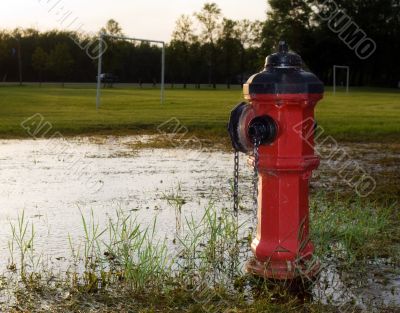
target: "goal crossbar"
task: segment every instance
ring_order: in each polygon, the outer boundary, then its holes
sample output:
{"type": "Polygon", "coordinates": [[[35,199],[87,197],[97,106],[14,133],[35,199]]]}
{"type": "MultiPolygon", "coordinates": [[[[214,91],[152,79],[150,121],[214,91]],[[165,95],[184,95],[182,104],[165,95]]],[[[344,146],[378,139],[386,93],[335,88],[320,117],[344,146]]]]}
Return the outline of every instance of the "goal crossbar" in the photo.
{"type": "Polygon", "coordinates": [[[161,84],[160,101],[162,105],[164,102],[165,94],[164,89],[165,91],[165,42],[163,41],[137,38],[121,36],[110,35],[102,33],[99,36],[99,45],[98,49],[99,53],[98,58],[98,69],[97,82],[96,105],[96,109],[98,110],[101,104],[100,95],[101,97],[101,82],[102,60],[102,55],[106,52],[102,50],[103,40],[104,37],[123,40],[138,41],[150,43],[160,44],[162,45],[161,62],[161,84]]]}

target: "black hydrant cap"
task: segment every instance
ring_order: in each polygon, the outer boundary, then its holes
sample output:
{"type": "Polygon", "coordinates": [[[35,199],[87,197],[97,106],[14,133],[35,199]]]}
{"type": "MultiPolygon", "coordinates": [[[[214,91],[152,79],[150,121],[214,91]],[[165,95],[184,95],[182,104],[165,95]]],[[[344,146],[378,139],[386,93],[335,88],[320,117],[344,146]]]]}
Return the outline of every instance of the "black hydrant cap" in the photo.
{"type": "Polygon", "coordinates": [[[289,52],[288,44],[284,41],[280,41],[279,43],[279,47],[278,52],[270,55],[266,58],[265,68],[269,68],[273,67],[280,68],[286,68],[301,67],[303,62],[302,61],[301,57],[297,54],[293,52],[289,52]]]}

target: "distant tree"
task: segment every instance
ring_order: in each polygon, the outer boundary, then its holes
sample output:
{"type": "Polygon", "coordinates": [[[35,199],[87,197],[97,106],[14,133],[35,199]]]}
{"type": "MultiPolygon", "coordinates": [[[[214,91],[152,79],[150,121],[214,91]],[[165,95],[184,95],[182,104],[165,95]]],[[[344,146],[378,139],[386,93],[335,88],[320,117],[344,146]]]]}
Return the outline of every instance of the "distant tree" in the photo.
{"type": "MultiPolygon", "coordinates": [[[[224,18],[216,3],[207,3],[195,15],[179,17],[171,41],[167,46],[167,81],[189,83],[195,83],[198,89],[201,83],[230,83],[236,76],[239,82],[262,67],[264,57],[274,51],[273,47],[282,38],[288,41],[290,48],[299,53],[309,69],[327,84],[332,83],[332,64],[350,65],[350,84],[357,85],[397,87],[400,70],[400,0],[344,0],[336,1],[314,0],[268,0],[269,8],[260,34],[260,22],[245,20],[231,21],[224,18]],[[356,30],[361,30],[376,43],[377,50],[367,59],[359,59],[354,50],[343,41],[342,34],[332,31],[332,22],[322,19],[318,13],[322,12],[325,16],[333,16],[337,13],[335,4],[359,26],[356,30]],[[232,36],[232,21],[235,26],[232,36]]],[[[29,29],[0,30],[0,81],[19,81],[23,69],[23,78],[27,81],[42,79],[57,81],[68,79],[75,82],[91,81],[95,79],[97,64],[90,59],[82,49],[91,43],[97,41],[95,37],[74,32],[53,30],[42,32],[29,29]],[[40,53],[36,52],[38,46],[48,53],[49,69],[41,70],[40,53]],[[55,54],[62,55],[64,51],[53,52],[58,44],[65,44],[65,50],[70,57],[54,57],[55,54]],[[54,69],[59,62],[68,64],[62,70],[54,69]]],[[[104,56],[103,71],[112,73],[119,77],[120,81],[147,83],[159,78],[161,58],[160,47],[107,38],[108,49],[104,56]]],[[[116,20],[111,20],[102,28],[107,34],[122,35],[122,29],[116,20]]],[[[356,38],[354,29],[346,32],[345,37],[356,38]]]]}
{"type": "Polygon", "coordinates": [[[201,11],[195,14],[195,16],[201,25],[202,29],[200,36],[200,38],[203,44],[207,44],[209,47],[209,55],[208,59],[209,73],[209,83],[213,82],[212,83],[214,88],[216,88],[215,75],[215,66],[216,50],[215,43],[218,37],[221,19],[221,11],[216,3],[205,3],[201,11]]]}
{"type": "MultiPolygon", "coordinates": [[[[322,12],[324,16],[335,16],[334,12],[337,12],[337,8],[349,16],[353,22],[357,24],[356,28],[361,30],[376,43],[377,50],[366,60],[359,59],[353,51],[340,39],[339,34],[335,33],[330,29],[328,21],[324,21],[318,16],[314,16],[312,20],[316,26],[316,31],[313,35],[314,41],[318,43],[318,52],[314,54],[310,51],[310,60],[315,61],[312,68],[317,68],[323,75],[327,81],[332,82],[332,64],[345,64],[350,66],[350,80],[352,84],[359,85],[376,85],[396,87],[400,78],[400,63],[399,59],[400,51],[400,0],[372,0],[368,1],[356,0],[345,0],[337,1],[337,7],[336,8],[333,1],[326,1],[318,0],[318,11],[322,12]]],[[[351,35],[351,27],[343,27],[347,35],[351,35]]],[[[357,40],[353,43],[357,44],[357,40]]]]}
{"type": "Polygon", "coordinates": [[[8,59],[9,55],[9,53],[7,43],[7,39],[6,34],[2,33],[0,33],[0,75],[0,80],[4,81],[5,80],[7,76],[6,65],[6,60],[8,59]]]}
{"type": "Polygon", "coordinates": [[[269,0],[269,9],[263,31],[263,43],[262,47],[263,53],[267,54],[271,52],[273,46],[281,39],[287,40],[291,48],[300,54],[308,67],[320,77],[325,83],[332,83],[332,64],[341,64],[350,66],[350,83],[356,85],[371,85],[396,86],[399,79],[400,65],[398,56],[400,52],[400,43],[398,39],[400,35],[400,0],[372,0],[368,1],[358,0],[325,1],[321,0],[269,0]],[[358,32],[375,41],[377,49],[367,60],[360,59],[352,48],[347,45],[344,39],[354,36],[358,32]],[[342,23],[337,19],[345,14],[351,19],[347,23],[342,23]],[[340,28],[335,31],[331,30],[334,25],[340,28]],[[329,19],[322,19],[319,13],[329,19]]]}
{"type": "Polygon", "coordinates": [[[252,21],[244,19],[237,21],[235,29],[236,31],[236,36],[240,41],[241,45],[246,49],[251,46],[255,47],[259,47],[262,42],[262,31],[264,23],[258,20],[252,21]]]}
{"type": "MultiPolygon", "coordinates": [[[[119,79],[124,79],[126,75],[125,75],[123,67],[125,66],[122,59],[127,54],[129,49],[128,46],[132,46],[131,43],[121,40],[113,38],[106,37],[105,40],[108,47],[103,59],[103,66],[104,72],[109,72],[119,77],[119,79]]],[[[106,26],[101,29],[101,33],[108,35],[115,36],[124,36],[122,29],[119,23],[115,19],[111,19],[107,21],[106,26]]]]}
{"type": "Polygon", "coordinates": [[[50,69],[52,70],[57,77],[61,79],[62,83],[62,87],[64,87],[65,80],[69,73],[74,62],[69,49],[68,44],[60,43],[55,46],[55,48],[51,51],[48,64],[50,69]]]}
{"type": "MultiPolygon", "coordinates": [[[[263,38],[262,49],[264,56],[276,51],[278,42],[283,39],[288,42],[290,49],[300,54],[307,67],[325,81],[327,81],[326,76],[327,71],[332,68],[332,64],[348,64],[348,61],[343,61],[343,55],[347,56],[350,51],[347,49],[338,53],[338,49],[337,44],[340,44],[338,36],[330,31],[319,34],[318,25],[320,18],[315,19],[314,5],[324,1],[304,0],[305,1],[294,0],[269,0],[269,4],[270,8],[267,13],[267,18],[263,30],[263,38]],[[321,71],[320,68],[329,65],[326,69],[321,71]],[[335,55],[336,61],[331,58],[335,55]]],[[[328,2],[333,3],[333,1],[328,2]]]]}
{"type": "Polygon", "coordinates": [[[173,67],[175,73],[180,66],[184,89],[187,87],[187,82],[190,69],[189,58],[189,51],[190,45],[198,38],[194,35],[193,28],[193,23],[189,16],[185,15],[181,15],[176,21],[176,25],[174,31],[172,35],[172,40],[169,46],[170,49],[173,54],[170,58],[170,63],[173,67]]]}
{"type": "Polygon", "coordinates": [[[220,8],[218,7],[216,3],[205,3],[201,11],[195,14],[196,19],[197,18],[200,23],[202,27],[201,38],[204,43],[209,43],[214,44],[218,36],[218,31],[220,26],[221,12],[220,8]]]}
{"type": "Polygon", "coordinates": [[[247,19],[244,19],[237,22],[235,27],[236,33],[236,37],[240,43],[240,79],[241,83],[244,83],[244,77],[246,65],[246,52],[250,49],[258,49],[262,42],[262,32],[264,24],[263,22],[257,20],[255,21],[251,21],[247,19]]]}
{"type": "Polygon", "coordinates": [[[108,20],[105,26],[101,30],[102,33],[110,35],[118,36],[122,36],[124,35],[122,31],[122,29],[118,22],[113,19],[109,19],[111,20],[108,20]]]}
{"type": "Polygon", "coordinates": [[[34,52],[32,56],[32,66],[34,70],[38,73],[39,80],[39,84],[41,87],[42,83],[43,73],[46,69],[48,65],[48,60],[49,56],[48,55],[41,47],[37,47],[34,52]]]}
{"type": "Polygon", "coordinates": [[[221,30],[219,37],[218,43],[219,49],[222,53],[223,59],[222,64],[224,75],[225,81],[229,90],[232,80],[232,73],[234,73],[237,66],[238,57],[240,48],[240,43],[236,37],[236,31],[237,21],[231,20],[232,19],[223,18],[221,30]]]}
{"type": "Polygon", "coordinates": [[[263,32],[263,47],[266,53],[270,53],[280,39],[284,39],[289,42],[292,49],[300,51],[310,43],[306,40],[307,35],[311,32],[312,26],[311,22],[313,14],[311,3],[315,0],[306,0],[302,1],[296,0],[268,0],[270,8],[267,14],[267,20],[263,32]]]}
{"type": "Polygon", "coordinates": [[[200,89],[201,83],[206,81],[208,73],[205,65],[204,56],[206,52],[204,46],[199,41],[195,41],[190,45],[189,52],[189,62],[191,71],[190,73],[191,77],[191,81],[195,83],[195,88],[200,89]]]}
{"type": "Polygon", "coordinates": [[[11,34],[15,41],[16,47],[16,53],[18,65],[18,69],[19,85],[22,86],[22,67],[21,44],[21,40],[23,35],[23,31],[21,28],[17,28],[13,30],[11,34]]]}
{"type": "Polygon", "coordinates": [[[193,30],[193,22],[190,17],[191,16],[185,15],[181,15],[177,20],[175,24],[175,28],[172,35],[172,40],[174,41],[178,41],[187,43],[191,43],[192,42],[196,39],[193,30]]]}

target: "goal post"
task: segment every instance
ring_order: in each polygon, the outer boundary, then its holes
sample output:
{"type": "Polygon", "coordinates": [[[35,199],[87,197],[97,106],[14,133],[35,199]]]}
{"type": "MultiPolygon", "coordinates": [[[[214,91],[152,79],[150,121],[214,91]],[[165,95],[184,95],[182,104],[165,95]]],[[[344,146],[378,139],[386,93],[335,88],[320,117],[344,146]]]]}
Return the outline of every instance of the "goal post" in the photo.
{"type": "Polygon", "coordinates": [[[337,93],[336,92],[336,70],[339,69],[345,69],[346,71],[346,93],[350,92],[349,91],[349,81],[350,67],[348,66],[338,65],[334,65],[333,68],[333,94],[337,93]]]}
{"type": "Polygon", "coordinates": [[[161,82],[160,99],[160,103],[163,104],[165,96],[165,43],[164,41],[144,39],[136,38],[121,36],[117,36],[100,33],[99,38],[99,46],[98,51],[99,49],[98,62],[97,80],[96,101],[96,109],[99,110],[101,103],[101,87],[102,57],[104,53],[102,45],[103,45],[103,38],[108,38],[124,40],[145,42],[150,43],[156,44],[160,44],[162,48],[161,57],[161,82]]]}

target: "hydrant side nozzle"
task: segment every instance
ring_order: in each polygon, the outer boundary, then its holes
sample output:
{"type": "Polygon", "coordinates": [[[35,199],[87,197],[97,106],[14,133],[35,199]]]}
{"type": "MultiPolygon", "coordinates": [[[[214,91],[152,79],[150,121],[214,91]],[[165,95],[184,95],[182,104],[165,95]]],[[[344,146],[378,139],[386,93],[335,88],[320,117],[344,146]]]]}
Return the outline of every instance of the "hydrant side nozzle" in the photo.
{"type": "Polygon", "coordinates": [[[262,115],[264,116],[259,116],[254,118],[250,123],[248,129],[248,134],[252,141],[256,140],[260,144],[270,144],[277,138],[278,128],[277,124],[273,118],[267,115],[262,115]]]}

